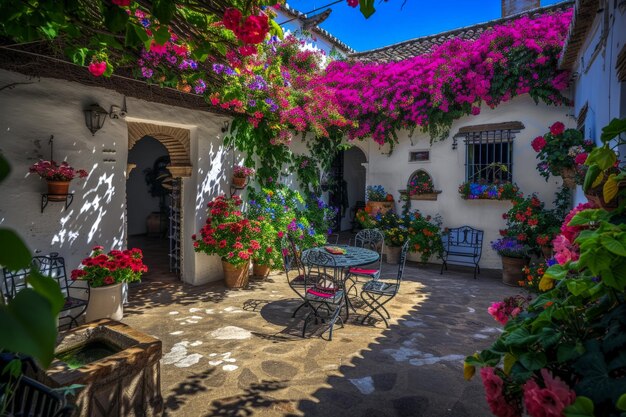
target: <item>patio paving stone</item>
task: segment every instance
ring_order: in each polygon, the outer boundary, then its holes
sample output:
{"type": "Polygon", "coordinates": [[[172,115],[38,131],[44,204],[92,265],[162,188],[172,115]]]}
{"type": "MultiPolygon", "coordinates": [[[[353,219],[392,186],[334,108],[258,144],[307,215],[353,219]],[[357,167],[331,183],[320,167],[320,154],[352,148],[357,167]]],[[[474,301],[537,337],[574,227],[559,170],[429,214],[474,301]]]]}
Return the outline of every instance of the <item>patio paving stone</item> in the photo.
{"type": "MultiPolygon", "coordinates": [[[[300,303],[286,283],[284,273],[274,273],[264,281],[252,280],[248,288],[239,290],[227,289],[220,283],[194,287],[169,280],[158,283],[158,277],[131,287],[130,304],[126,307],[124,322],[163,341],[162,392],[166,407],[165,416],[342,416],[456,416],[490,416],[479,376],[467,383],[462,376],[462,361],[465,356],[488,345],[500,331],[500,326],[485,312],[489,303],[520,291],[500,283],[498,271],[484,271],[476,281],[467,269],[453,267],[441,277],[437,265],[408,264],[400,293],[389,305],[391,315],[390,328],[386,329],[382,321],[360,324],[364,311],[357,307],[357,314],[352,313],[344,328],[336,324],[332,342],[327,340],[328,333],[319,335],[323,327],[310,326],[316,331],[309,338],[301,339],[302,314],[293,320],[291,313],[300,303]]],[[[395,276],[396,266],[385,264],[383,276],[395,276]]]]}

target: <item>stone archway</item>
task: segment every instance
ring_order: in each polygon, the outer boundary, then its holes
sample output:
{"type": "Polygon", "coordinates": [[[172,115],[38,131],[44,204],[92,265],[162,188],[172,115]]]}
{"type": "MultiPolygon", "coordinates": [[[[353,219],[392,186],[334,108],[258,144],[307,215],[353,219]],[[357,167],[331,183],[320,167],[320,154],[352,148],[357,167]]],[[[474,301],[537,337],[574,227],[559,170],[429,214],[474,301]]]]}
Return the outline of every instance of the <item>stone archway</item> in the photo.
{"type": "Polygon", "coordinates": [[[136,142],[146,136],[150,136],[156,139],[160,142],[167,148],[171,162],[168,168],[173,177],[177,178],[186,177],[190,177],[192,172],[192,166],[190,158],[190,131],[187,129],[141,122],[131,122],[127,122],[128,132],[128,151],[132,149],[136,142]]]}

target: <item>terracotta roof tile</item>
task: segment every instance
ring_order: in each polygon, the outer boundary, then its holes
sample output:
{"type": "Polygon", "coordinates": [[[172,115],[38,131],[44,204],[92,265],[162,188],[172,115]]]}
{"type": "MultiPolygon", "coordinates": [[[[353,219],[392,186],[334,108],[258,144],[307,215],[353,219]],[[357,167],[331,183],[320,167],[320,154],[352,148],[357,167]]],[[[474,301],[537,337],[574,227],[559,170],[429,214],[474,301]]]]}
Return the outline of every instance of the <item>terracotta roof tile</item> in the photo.
{"type": "Polygon", "coordinates": [[[573,6],[574,1],[568,0],[554,5],[538,8],[522,13],[486,22],[441,33],[421,37],[401,42],[391,45],[367,51],[351,54],[350,57],[360,61],[369,62],[391,62],[404,60],[427,53],[435,46],[443,43],[451,39],[458,38],[466,40],[475,40],[486,30],[492,27],[526,15],[534,16],[546,13],[565,10],[573,6]]]}

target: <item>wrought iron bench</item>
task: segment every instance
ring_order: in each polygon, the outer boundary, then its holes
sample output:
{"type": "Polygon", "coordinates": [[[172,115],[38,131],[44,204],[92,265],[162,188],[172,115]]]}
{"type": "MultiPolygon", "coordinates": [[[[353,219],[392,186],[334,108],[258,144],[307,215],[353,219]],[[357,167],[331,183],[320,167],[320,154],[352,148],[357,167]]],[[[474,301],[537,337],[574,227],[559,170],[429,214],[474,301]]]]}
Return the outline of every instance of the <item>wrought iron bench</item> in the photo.
{"type": "Polygon", "coordinates": [[[9,300],[16,296],[19,291],[27,287],[26,279],[32,269],[37,270],[40,274],[55,279],[58,283],[65,298],[65,303],[60,313],[68,312],[66,316],[62,314],[59,318],[59,327],[62,327],[61,320],[69,320],[69,329],[74,325],[78,325],[77,319],[86,309],[88,303],[89,293],[89,288],[80,287],[82,288],[73,287],[74,281],[68,280],[65,265],[64,258],[58,256],[58,253],[52,253],[48,256],[37,256],[33,257],[30,268],[13,271],[3,268],[3,273],[4,279],[3,286],[4,296],[9,300]],[[78,298],[74,296],[79,290],[87,294],[87,299],[78,298]]]}
{"type": "Polygon", "coordinates": [[[442,256],[443,261],[440,274],[443,274],[444,267],[446,271],[448,263],[470,265],[474,266],[474,280],[480,271],[479,262],[481,258],[484,232],[481,230],[475,229],[469,226],[461,226],[463,227],[449,229],[442,237],[444,249],[442,256]]]}

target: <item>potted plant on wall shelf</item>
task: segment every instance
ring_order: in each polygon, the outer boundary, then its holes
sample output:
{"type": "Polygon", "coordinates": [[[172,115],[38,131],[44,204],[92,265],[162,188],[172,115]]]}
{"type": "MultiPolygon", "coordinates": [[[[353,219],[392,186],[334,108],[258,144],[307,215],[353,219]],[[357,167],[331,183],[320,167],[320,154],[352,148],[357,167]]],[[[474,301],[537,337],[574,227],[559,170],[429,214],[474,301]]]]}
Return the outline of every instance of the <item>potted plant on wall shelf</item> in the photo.
{"type": "Polygon", "coordinates": [[[84,178],[89,174],[83,169],[76,169],[72,167],[65,161],[59,165],[55,161],[41,160],[33,165],[29,168],[30,173],[35,173],[47,181],[48,189],[48,200],[53,201],[65,201],[67,194],[69,194],[69,184],[75,177],[84,178]]]}
{"type": "Polygon", "coordinates": [[[412,175],[408,182],[406,191],[400,193],[405,195],[405,198],[408,198],[412,200],[436,200],[441,191],[434,189],[434,185],[432,179],[429,174],[421,170],[412,175]]]}
{"type": "Polygon", "coordinates": [[[366,196],[367,200],[366,207],[371,215],[375,215],[380,212],[383,215],[394,208],[394,200],[392,195],[387,193],[382,185],[376,185],[374,186],[368,186],[366,190],[366,196]]]}
{"type": "Polygon", "coordinates": [[[244,188],[249,178],[255,174],[255,170],[249,167],[238,165],[233,168],[233,176],[232,183],[233,187],[240,189],[244,188]]]}
{"type": "Polygon", "coordinates": [[[90,255],[81,262],[81,267],[72,271],[70,279],[86,281],[90,288],[89,304],[86,310],[86,321],[88,322],[99,319],[108,318],[120,321],[123,316],[123,300],[122,287],[124,283],[140,281],[142,274],[148,271],[142,260],[142,250],[135,248],[128,250],[112,250],[108,253],[104,253],[102,246],[95,246],[90,255]]]}
{"type": "Polygon", "coordinates": [[[217,255],[221,258],[226,286],[230,288],[239,288],[247,285],[250,260],[254,258],[261,247],[259,240],[262,236],[259,221],[246,219],[241,211],[242,200],[236,195],[231,198],[221,195],[212,200],[208,205],[209,213],[205,224],[200,231],[200,236],[193,235],[195,252],[203,252],[210,255],[217,255]]]}

